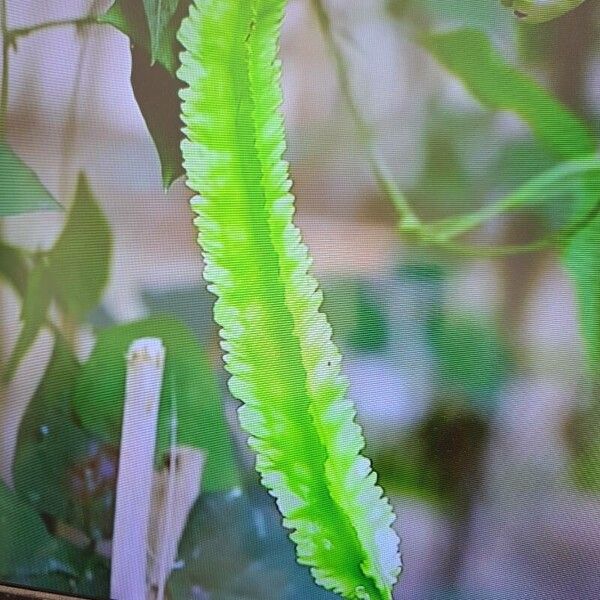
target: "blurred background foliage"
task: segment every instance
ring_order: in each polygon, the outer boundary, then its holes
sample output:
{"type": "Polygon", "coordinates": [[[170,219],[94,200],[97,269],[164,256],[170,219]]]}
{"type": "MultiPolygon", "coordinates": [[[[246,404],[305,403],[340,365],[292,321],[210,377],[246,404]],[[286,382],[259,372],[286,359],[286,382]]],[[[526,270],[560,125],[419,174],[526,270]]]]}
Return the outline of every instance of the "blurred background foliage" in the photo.
{"type": "MultiPolygon", "coordinates": [[[[397,510],[405,567],[396,597],[411,599],[597,599],[600,502],[600,257],[599,168],[595,157],[600,101],[599,5],[591,0],[556,21],[534,26],[520,23],[496,0],[421,0],[353,1],[290,0],[282,48],[290,160],[295,181],[299,223],[312,250],[334,336],[345,356],[345,369],[367,440],[367,450],[397,510]],[[415,213],[419,226],[408,231],[406,205],[415,213]]],[[[1,399],[0,580],[107,599],[125,350],[133,338],[160,335],[168,349],[156,464],[167,446],[167,417],[174,402],[178,412],[178,441],[209,452],[201,493],[190,516],[169,585],[170,599],[284,600],[334,597],[314,585],[307,570],[299,566],[271,499],[258,484],[227,388],[212,313],[213,300],[200,279],[201,264],[181,182],[177,28],[190,2],[47,2],[48,6],[2,1],[5,57],[10,56],[10,92],[2,102],[0,157],[2,395],[1,399]]]]}

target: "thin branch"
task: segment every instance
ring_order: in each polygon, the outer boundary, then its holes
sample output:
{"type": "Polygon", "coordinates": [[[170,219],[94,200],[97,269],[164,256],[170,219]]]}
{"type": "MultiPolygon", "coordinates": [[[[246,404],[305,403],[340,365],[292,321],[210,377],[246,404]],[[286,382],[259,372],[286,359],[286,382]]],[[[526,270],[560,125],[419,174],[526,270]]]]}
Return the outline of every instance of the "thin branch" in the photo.
{"type": "Polygon", "coordinates": [[[425,237],[419,240],[420,242],[446,250],[463,256],[475,258],[497,258],[526,253],[536,252],[553,248],[562,248],[579,232],[600,215],[600,199],[587,213],[574,223],[568,225],[549,235],[529,244],[493,246],[460,244],[449,239],[436,237],[435,233],[429,237],[425,237]]]}
{"type": "MultiPolygon", "coordinates": [[[[77,64],[75,77],[66,113],[65,133],[62,143],[62,158],[59,170],[59,184],[58,197],[66,201],[71,195],[71,182],[69,177],[73,164],[75,156],[79,113],[82,90],[82,83],[85,74],[84,66],[88,58],[90,47],[90,36],[80,36],[81,40],[77,53],[77,64]]],[[[83,22],[96,23],[99,0],[94,0],[88,14],[80,20],[83,22]]],[[[80,26],[78,33],[86,30],[80,26]]]]}
{"type": "Polygon", "coordinates": [[[495,246],[462,244],[450,241],[441,241],[431,240],[430,245],[434,246],[465,257],[476,258],[499,258],[521,254],[537,252],[554,247],[559,239],[557,235],[552,235],[528,244],[495,246]]]}
{"type": "Polygon", "coordinates": [[[27,27],[17,28],[7,30],[7,37],[10,45],[14,46],[19,39],[33,33],[52,28],[72,25],[78,27],[94,24],[99,24],[100,22],[96,16],[91,15],[82,18],[51,21],[46,22],[27,27]]]}
{"type": "Polygon", "coordinates": [[[395,206],[399,214],[401,230],[405,232],[414,232],[419,230],[420,222],[404,195],[397,186],[376,154],[371,130],[364,120],[354,99],[348,69],[343,55],[335,41],[330,18],[325,9],[321,0],[311,0],[319,22],[324,38],[335,63],[340,89],[358,133],[358,137],[378,185],[383,192],[395,206]]]}
{"type": "Polygon", "coordinates": [[[557,184],[571,177],[591,172],[600,171],[600,158],[596,155],[591,155],[562,163],[532,179],[518,189],[501,200],[482,209],[464,216],[434,223],[428,225],[431,231],[437,230],[436,236],[438,240],[451,240],[473,230],[491,220],[504,214],[509,211],[517,209],[525,205],[532,205],[539,201],[548,190],[552,190],[557,184]]]}

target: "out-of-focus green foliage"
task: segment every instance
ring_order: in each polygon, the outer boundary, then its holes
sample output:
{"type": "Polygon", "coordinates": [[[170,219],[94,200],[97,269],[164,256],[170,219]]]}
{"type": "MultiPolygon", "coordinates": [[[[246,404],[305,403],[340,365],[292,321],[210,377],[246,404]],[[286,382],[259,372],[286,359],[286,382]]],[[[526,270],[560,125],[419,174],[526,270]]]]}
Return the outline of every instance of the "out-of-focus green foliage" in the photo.
{"type": "Polygon", "coordinates": [[[58,210],[62,208],[41,183],[37,176],[12,150],[5,141],[0,140],[0,217],[14,215],[42,210],[58,210]]]}
{"type": "Polygon", "coordinates": [[[388,340],[388,328],[383,309],[376,295],[372,293],[369,282],[356,279],[343,279],[324,284],[324,297],[323,308],[330,319],[336,341],[346,349],[358,351],[377,351],[384,348],[388,340]]]}
{"type": "Polygon", "coordinates": [[[91,548],[80,548],[49,533],[46,525],[37,512],[17,495],[0,482],[0,525],[2,533],[0,537],[0,579],[3,583],[19,585],[31,588],[69,594],[75,594],[92,598],[109,598],[109,560],[100,556],[91,548]]]}
{"type": "Polygon", "coordinates": [[[28,272],[28,267],[25,254],[21,249],[10,245],[0,240],[0,275],[6,282],[10,284],[17,293],[21,296],[25,294],[27,286],[28,272]]]}
{"type": "Polygon", "coordinates": [[[247,600],[333,600],[339,596],[326,591],[314,583],[307,568],[299,565],[295,560],[294,548],[281,525],[281,518],[276,509],[275,504],[265,491],[252,486],[243,494],[204,494],[198,500],[191,513],[179,547],[178,560],[182,566],[173,572],[169,581],[169,593],[173,600],[186,600],[192,596],[194,590],[221,600],[236,600],[240,598],[247,600]]]}
{"type": "Polygon", "coordinates": [[[452,397],[486,414],[495,407],[499,390],[506,380],[511,362],[507,348],[495,327],[481,319],[462,315],[439,314],[432,317],[428,325],[429,338],[437,363],[436,373],[439,380],[439,387],[450,401],[452,397]]]}
{"type": "Polygon", "coordinates": [[[531,79],[511,66],[495,49],[483,33],[474,29],[461,29],[445,33],[431,33],[423,35],[422,43],[442,65],[459,78],[476,99],[489,108],[514,112],[528,124],[538,139],[561,158],[573,158],[594,153],[595,142],[585,125],[550,94],[531,79]]]}
{"type": "MultiPolygon", "coordinates": [[[[9,380],[34,341],[41,328],[46,322],[46,314],[51,303],[55,299],[69,320],[79,322],[99,301],[108,280],[112,243],[110,228],[88,185],[84,175],[80,175],[74,200],[62,233],[49,253],[39,253],[28,275],[21,310],[22,328],[14,349],[3,374],[4,380],[9,380]]],[[[26,265],[23,261],[19,264],[21,269],[26,265]]],[[[25,275],[22,270],[19,276],[25,275]]]]}
{"type": "MultiPolygon", "coordinates": [[[[458,515],[469,501],[469,495],[476,485],[482,457],[488,442],[489,431],[505,385],[512,371],[513,359],[506,340],[489,320],[476,314],[455,314],[445,309],[445,282],[450,270],[438,264],[424,263],[407,263],[396,268],[392,278],[384,277],[379,280],[336,280],[326,285],[325,304],[337,338],[344,348],[354,349],[354,360],[359,361],[365,357],[365,349],[348,344],[361,328],[356,291],[361,289],[370,306],[388,309],[382,315],[384,344],[371,351],[383,359],[396,358],[398,373],[433,368],[431,387],[432,405],[426,409],[420,421],[409,424],[397,423],[397,434],[373,451],[373,460],[384,486],[394,494],[418,498],[452,515],[458,515]],[[412,353],[407,357],[402,353],[407,344],[414,344],[420,335],[427,342],[425,354],[412,353]],[[396,322],[395,329],[391,329],[391,314],[396,322]]],[[[402,397],[397,402],[407,402],[402,397]]]]}
{"type": "Polygon", "coordinates": [[[116,446],[107,454],[100,442],[75,423],[69,406],[79,371],[79,364],[61,338],[57,338],[52,356],[43,378],[27,408],[20,425],[13,468],[13,474],[16,489],[39,513],[49,515],[83,531],[93,540],[112,536],[112,513],[114,505],[116,446]]]}
{"type": "Polygon", "coordinates": [[[0,538],[0,579],[4,580],[13,576],[43,575],[55,572],[72,573],[73,569],[70,564],[68,552],[58,540],[49,534],[40,516],[27,504],[14,493],[8,489],[4,483],[0,481],[0,530],[2,534],[0,538]]]}
{"type": "Polygon", "coordinates": [[[490,174],[490,184],[504,191],[511,190],[523,185],[529,180],[556,166],[557,160],[551,153],[534,138],[512,140],[503,146],[497,157],[490,174]]]}
{"type": "Polygon", "coordinates": [[[218,340],[218,329],[212,317],[212,312],[214,304],[214,296],[208,291],[203,281],[197,284],[181,287],[172,287],[166,290],[162,289],[147,288],[142,291],[142,299],[151,314],[163,315],[167,314],[179,320],[193,332],[203,348],[207,349],[218,340]]]}
{"type": "Polygon", "coordinates": [[[595,198],[594,184],[600,175],[600,160],[593,155],[561,162],[549,170],[529,179],[525,183],[496,202],[489,204],[478,211],[440,221],[433,226],[438,236],[450,238],[472,230],[484,224],[493,218],[519,210],[531,210],[550,200],[569,200],[566,210],[561,206],[557,214],[563,213],[565,225],[556,236],[557,244],[566,240],[587,223],[591,211],[595,210],[595,204],[590,204],[595,198]]]}
{"type": "Polygon", "coordinates": [[[6,382],[11,379],[20,362],[30,348],[46,320],[46,314],[51,301],[51,280],[47,262],[44,256],[40,256],[29,272],[21,309],[21,317],[22,327],[18,339],[3,373],[3,378],[6,382]]]}
{"type": "Polygon", "coordinates": [[[564,435],[571,457],[570,469],[573,479],[579,488],[587,492],[600,493],[600,378],[596,377],[589,388],[588,401],[585,405],[577,407],[569,416],[565,424],[564,435]]]}
{"type": "Polygon", "coordinates": [[[106,442],[118,444],[121,431],[126,373],[125,356],[130,345],[134,340],[145,337],[156,337],[161,339],[167,351],[161,396],[157,437],[157,461],[160,462],[169,448],[171,439],[171,418],[173,407],[177,418],[177,444],[191,446],[202,450],[208,455],[202,485],[207,491],[228,489],[239,484],[237,469],[216,383],[205,355],[190,331],[179,322],[169,317],[156,316],[142,321],[113,327],[99,332],[96,344],[88,361],[83,365],[76,384],[72,405],[83,426],[106,442]]]}
{"type": "Polygon", "coordinates": [[[575,284],[582,333],[585,343],[589,360],[589,366],[592,373],[597,377],[600,364],[600,198],[597,198],[590,214],[589,222],[578,231],[569,242],[564,251],[563,260],[575,284]]]}
{"type": "Polygon", "coordinates": [[[477,111],[462,114],[440,107],[436,104],[430,110],[426,128],[424,165],[418,182],[413,188],[407,191],[407,196],[418,209],[419,215],[428,220],[447,217],[454,214],[478,208],[481,204],[483,191],[487,182],[482,180],[479,158],[484,154],[485,148],[482,142],[490,135],[492,119],[489,112],[477,111]]]}
{"type": "Polygon", "coordinates": [[[48,256],[49,275],[54,298],[69,317],[79,321],[100,301],[104,289],[108,282],[112,248],[112,238],[109,224],[91,190],[85,176],[80,174],[74,199],[64,228],[48,256]]]}
{"type": "Polygon", "coordinates": [[[500,4],[498,0],[445,0],[441,2],[437,0],[388,0],[388,6],[392,14],[398,17],[408,17],[420,24],[423,24],[423,16],[434,25],[439,25],[446,28],[450,25],[458,27],[465,26],[478,28],[487,33],[497,35],[500,31],[504,38],[510,35],[514,28],[514,19],[500,4]]]}
{"type": "Polygon", "coordinates": [[[387,342],[387,334],[385,317],[381,308],[376,303],[372,302],[372,298],[365,287],[361,286],[358,292],[357,303],[357,314],[358,318],[357,327],[350,339],[350,344],[359,350],[368,351],[374,351],[383,348],[387,342]]]}

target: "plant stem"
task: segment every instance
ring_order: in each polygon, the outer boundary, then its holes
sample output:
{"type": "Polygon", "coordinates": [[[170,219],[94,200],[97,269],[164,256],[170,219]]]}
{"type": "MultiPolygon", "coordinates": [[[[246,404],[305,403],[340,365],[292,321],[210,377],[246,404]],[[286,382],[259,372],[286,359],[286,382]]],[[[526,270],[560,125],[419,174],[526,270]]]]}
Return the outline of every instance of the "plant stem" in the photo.
{"type": "Polygon", "coordinates": [[[70,19],[51,21],[46,22],[27,27],[17,28],[7,30],[7,35],[9,43],[14,45],[19,38],[23,37],[36,32],[51,28],[65,26],[73,25],[77,27],[98,23],[99,22],[96,16],[88,16],[76,19],[70,19]]]}
{"type": "Polygon", "coordinates": [[[430,242],[431,245],[465,257],[476,258],[499,258],[521,254],[536,252],[551,248],[557,243],[558,236],[552,235],[528,244],[492,246],[484,245],[473,245],[461,244],[449,241],[442,241],[438,242],[434,241],[430,242]]]}
{"type": "Polygon", "coordinates": [[[458,218],[430,224],[429,227],[433,230],[437,229],[436,238],[441,241],[451,240],[476,228],[494,218],[525,205],[532,205],[548,190],[552,190],[553,186],[571,177],[600,170],[600,160],[597,155],[592,155],[562,163],[555,167],[530,180],[524,185],[498,202],[485,207],[480,210],[458,218]]]}
{"type": "Polygon", "coordinates": [[[113,540],[110,597],[119,600],[146,600],[148,593],[147,583],[149,531],[154,473],[154,459],[165,353],[161,340],[154,338],[143,338],[131,343],[127,358],[127,373],[117,486],[113,540]]]}
{"type": "Polygon", "coordinates": [[[312,4],[317,16],[325,40],[334,60],[341,92],[344,98],[357,131],[359,140],[362,146],[376,181],[381,190],[395,206],[400,218],[400,229],[405,232],[418,232],[421,226],[420,221],[412,209],[404,195],[394,182],[377,156],[373,142],[371,130],[364,120],[353,96],[348,69],[344,58],[334,39],[330,18],[323,6],[322,0],[312,0],[312,4]]]}

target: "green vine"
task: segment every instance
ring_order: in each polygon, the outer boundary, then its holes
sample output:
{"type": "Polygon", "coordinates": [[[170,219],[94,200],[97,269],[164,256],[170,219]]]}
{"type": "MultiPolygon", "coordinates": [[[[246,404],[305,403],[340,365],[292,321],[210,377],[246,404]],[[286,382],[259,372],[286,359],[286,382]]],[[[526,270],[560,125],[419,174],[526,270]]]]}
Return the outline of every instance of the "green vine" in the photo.
{"type": "Polygon", "coordinates": [[[589,218],[581,219],[530,244],[490,246],[462,244],[455,241],[459,237],[512,210],[538,202],[550,192],[555,194],[557,186],[576,177],[600,171],[600,160],[595,154],[567,161],[535,178],[497,202],[465,216],[432,223],[422,223],[406,197],[398,187],[375,152],[370,129],[364,120],[353,96],[348,67],[342,52],[335,40],[330,18],[321,0],[311,0],[326,43],[334,60],[341,92],[355,126],[357,133],[378,187],[396,209],[398,216],[398,232],[407,241],[444,250],[467,257],[478,258],[496,258],[550,249],[559,249],[589,222],[589,218]]]}
{"type": "Polygon", "coordinates": [[[382,192],[387,196],[397,210],[399,218],[399,226],[403,231],[419,233],[421,227],[421,223],[404,195],[388,173],[386,168],[377,155],[374,148],[372,132],[362,116],[361,112],[354,99],[348,69],[343,55],[334,38],[330,18],[321,1],[322,0],[311,0],[327,45],[335,63],[340,89],[356,128],[359,140],[364,150],[375,179],[382,192]]]}

